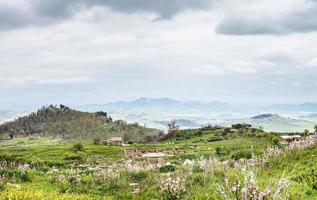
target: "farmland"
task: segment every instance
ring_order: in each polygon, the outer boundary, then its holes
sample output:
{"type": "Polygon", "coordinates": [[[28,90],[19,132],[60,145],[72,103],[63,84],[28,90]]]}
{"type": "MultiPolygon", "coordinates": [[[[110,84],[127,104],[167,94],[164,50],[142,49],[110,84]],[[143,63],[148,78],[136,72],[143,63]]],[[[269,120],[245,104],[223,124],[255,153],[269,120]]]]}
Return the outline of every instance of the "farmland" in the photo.
{"type": "MultiPolygon", "coordinates": [[[[204,130],[194,129],[182,131],[177,138],[168,138],[157,143],[133,144],[126,146],[107,146],[102,144],[80,143],[64,144],[56,138],[42,137],[27,137],[4,141],[0,142],[1,176],[0,194],[2,199],[237,199],[242,199],[243,195],[249,195],[248,199],[255,199],[250,197],[252,191],[264,195],[263,199],[317,199],[317,169],[315,164],[317,160],[317,149],[314,143],[308,145],[302,144],[304,148],[295,148],[291,150],[287,147],[273,141],[276,136],[263,132],[259,132],[252,135],[245,133],[241,135],[230,135],[226,138],[220,136],[224,129],[212,130],[204,130]],[[156,152],[169,151],[173,154],[162,158],[127,158],[124,152],[131,149],[143,152],[151,151],[156,152]],[[249,194],[244,194],[245,187],[249,188],[249,194]]],[[[316,142],[315,136],[309,136],[308,140],[316,142]]]]}

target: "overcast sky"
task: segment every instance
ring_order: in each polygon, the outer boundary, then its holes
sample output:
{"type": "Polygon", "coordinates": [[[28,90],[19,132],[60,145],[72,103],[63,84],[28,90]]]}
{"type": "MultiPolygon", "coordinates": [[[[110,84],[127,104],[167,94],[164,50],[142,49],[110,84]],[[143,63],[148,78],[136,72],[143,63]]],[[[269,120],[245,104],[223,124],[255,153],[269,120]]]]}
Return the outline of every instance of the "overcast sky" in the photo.
{"type": "Polygon", "coordinates": [[[141,97],[167,97],[184,100],[268,103],[293,102],[317,102],[317,0],[159,0],[0,0],[0,105],[61,103],[73,104],[103,103],[120,100],[129,100],[141,97]]]}

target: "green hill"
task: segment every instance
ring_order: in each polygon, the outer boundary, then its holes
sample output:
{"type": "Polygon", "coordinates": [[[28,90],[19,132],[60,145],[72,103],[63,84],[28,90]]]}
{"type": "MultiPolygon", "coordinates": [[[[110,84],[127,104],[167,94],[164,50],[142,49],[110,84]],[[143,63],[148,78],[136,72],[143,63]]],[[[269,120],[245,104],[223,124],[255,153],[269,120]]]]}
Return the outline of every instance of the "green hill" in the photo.
{"type": "Polygon", "coordinates": [[[90,142],[96,138],[102,140],[112,136],[123,136],[126,141],[144,140],[146,136],[155,134],[158,130],[143,127],[135,123],[133,124],[129,124],[121,120],[114,121],[107,113],[102,111],[93,113],[77,111],[63,105],[57,106],[50,105],[50,106],[42,108],[35,112],[34,112],[27,116],[21,117],[13,121],[0,125],[0,137],[5,138],[10,138],[30,136],[44,136],[61,138],[66,142],[77,141],[90,142]]]}

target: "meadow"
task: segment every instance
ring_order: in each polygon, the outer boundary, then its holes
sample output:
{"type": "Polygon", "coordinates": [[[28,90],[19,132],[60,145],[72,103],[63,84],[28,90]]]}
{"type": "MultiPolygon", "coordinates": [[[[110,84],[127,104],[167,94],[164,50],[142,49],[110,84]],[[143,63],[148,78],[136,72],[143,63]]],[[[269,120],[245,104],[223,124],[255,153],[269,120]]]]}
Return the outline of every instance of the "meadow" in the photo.
{"type": "Polygon", "coordinates": [[[175,200],[182,199],[242,199],[317,199],[317,137],[312,135],[300,141],[282,145],[275,135],[263,132],[246,132],[224,136],[222,128],[217,130],[186,130],[181,132],[181,137],[168,138],[157,143],[133,144],[126,146],[108,146],[101,144],[78,143],[68,144],[63,144],[59,139],[46,137],[36,137],[18,138],[0,142],[0,200],[41,199],[163,199],[175,200]],[[166,151],[173,153],[169,156],[157,158],[135,157],[126,157],[125,150],[161,152],[166,151]]]}

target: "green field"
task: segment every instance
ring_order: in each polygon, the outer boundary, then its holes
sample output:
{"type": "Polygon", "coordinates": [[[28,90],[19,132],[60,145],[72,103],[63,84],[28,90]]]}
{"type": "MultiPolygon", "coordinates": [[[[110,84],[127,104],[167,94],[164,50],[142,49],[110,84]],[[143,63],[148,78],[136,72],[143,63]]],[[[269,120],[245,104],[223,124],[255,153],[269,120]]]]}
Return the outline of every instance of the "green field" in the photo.
{"type": "MultiPolygon", "coordinates": [[[[267,157],[267,146],[273,146],[275,136],[268,133],[257,133],[253,135],[231,135],[226,138],[221,136],[223,129],[209,131],[203,131],[197,136],[191,135],[199,130],[192,130],[182,131],[182,137],[168,139],[152,144],[133,144],[126,146],[110,146],[91,144],[76,145],[72,144],[62,144],[62,140],[45,137],[19,138],[0,142],[0,178],[0,199],[113,199],[242,199],[242,187],[249,173],[254,173],[257,185],[253,189],[259,193],[266,188],[270,189],[271,195],[266,199],[317,199],[317,147],[311,147],[296,151],[286,152],[274,157],[267,157]],[[124,150],[153,151],[174,151],[173,155],[158,159],[148,158],[125,158],[124,150]],[[279,181],[283,177],[288,181],[287,188],[281,188],[280,192],[275,195],[279,181]],[[237,193],[228,191],[239,181],[241,186],[237,193]],[[29,163],[30,167],[23,167],[23,163],[29,163]],[[226,188],[226,176],[230,189],[226,188]],[[193,163],[190,167],[183,163],[193,163]],[[220,194],[223,190],[227,197],[220,194]]],[[[286,147],[278,144],[281,150],[286,147]]]]}

